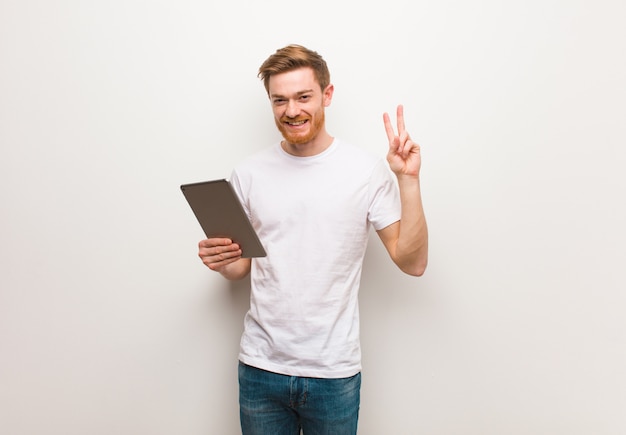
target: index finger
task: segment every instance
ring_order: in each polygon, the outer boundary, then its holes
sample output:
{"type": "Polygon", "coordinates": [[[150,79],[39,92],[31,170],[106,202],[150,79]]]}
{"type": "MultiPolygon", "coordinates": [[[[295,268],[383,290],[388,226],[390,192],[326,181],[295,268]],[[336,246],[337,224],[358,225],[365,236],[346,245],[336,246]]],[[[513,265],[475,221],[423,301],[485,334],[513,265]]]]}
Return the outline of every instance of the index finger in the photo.
{"type": "Polygon", "coordinates": [[[211,238],[209,239],[205,239],[199,242],[199,246],[203,248],[208,248],[218,246],[227,246],[233,243],[231,239],[227,238],[211,238]]]}
{"type": "Polygon", "coordinates": [[[390,118],[387,112],[386,114],[386,111],[383,115],[383,119],[387,136],[389,141],[393,141],[396,135],[391,124],[390,118]]]}

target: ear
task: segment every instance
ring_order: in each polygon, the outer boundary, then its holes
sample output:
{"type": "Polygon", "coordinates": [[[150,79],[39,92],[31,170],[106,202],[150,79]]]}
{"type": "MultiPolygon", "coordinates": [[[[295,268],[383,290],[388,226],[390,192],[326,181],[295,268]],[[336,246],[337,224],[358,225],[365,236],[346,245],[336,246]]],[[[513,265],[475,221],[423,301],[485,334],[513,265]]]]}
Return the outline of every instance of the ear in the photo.
{"type": "Polygon", "coordinates": [[[323,103],[324,107],[328,107],[331,103],[334,90],[334,84],[330,84],[324,89],[323,94],[323,103]]]}

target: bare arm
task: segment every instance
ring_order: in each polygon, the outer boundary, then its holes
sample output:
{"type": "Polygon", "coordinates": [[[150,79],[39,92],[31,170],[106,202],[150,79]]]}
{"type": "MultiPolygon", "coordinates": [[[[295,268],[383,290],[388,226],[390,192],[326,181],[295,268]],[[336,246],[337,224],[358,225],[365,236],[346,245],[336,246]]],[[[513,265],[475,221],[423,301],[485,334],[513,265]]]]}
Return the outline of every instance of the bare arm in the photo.
{"type": "Polygon", "coordinates": [[[384,113],[383,118],[389,142],[389,149],[387,157],[390,167],[397,177],[400,191],[401,207],[401,220],[379,231],[378,234],[394,262],[402,271],[411,275],[421,276],[426,269],[428,258],[428,232],[422,203],[420,186],[419,173],[421,166],[420,146],[412,141],[405,128],[403,112],[403,106],[399,105],[397,109],[397,122],[398,134],[395,133],[388,114],[384,113]]]}
{"type": "Polygon", "coordinates": [[[231,240],[226,238],[214,238],[212,239],[206,239],[199,242],[199,256],[203,263],[210,269],[218,272],[227,279],[232,280],[238,280],[244,278],[249,274],[251,267],[251,259],[241,257],[242,252],[239,246],[231,240]]]}

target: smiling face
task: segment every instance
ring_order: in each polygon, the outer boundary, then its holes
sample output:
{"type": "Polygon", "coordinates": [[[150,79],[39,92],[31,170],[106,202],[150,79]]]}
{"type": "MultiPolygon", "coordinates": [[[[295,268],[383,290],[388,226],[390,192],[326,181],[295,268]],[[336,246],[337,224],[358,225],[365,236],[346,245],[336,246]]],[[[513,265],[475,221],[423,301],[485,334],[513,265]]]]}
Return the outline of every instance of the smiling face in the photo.
{"type": "Polygon", "coordinates": [[[326,132],[324,110],[332,101],[333,86],[329,85],[322,90],[311,68],[305,67],[270,76],[269,82],[269,95],[277,127],[285,139],[282,144],[285,151],[291,154],[299,156],[310,156],[318,154],[326,149],[332,142],[332,137],[326,132]]]}

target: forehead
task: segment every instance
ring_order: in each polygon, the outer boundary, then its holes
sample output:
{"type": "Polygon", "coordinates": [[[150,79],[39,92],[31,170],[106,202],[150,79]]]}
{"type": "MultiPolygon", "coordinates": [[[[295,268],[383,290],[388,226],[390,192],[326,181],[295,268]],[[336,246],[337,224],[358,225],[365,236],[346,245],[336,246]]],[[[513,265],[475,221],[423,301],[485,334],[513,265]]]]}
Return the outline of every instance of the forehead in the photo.
{"type": "Polygon", "coordinates": [[[312,68],[305,67],[278,74],[272,75],[269,80],[269,95],[281,95],[285,96],[299,93],[305,91],[316,91],[321,90],[320,86],[316,79],[312,68]]]}

